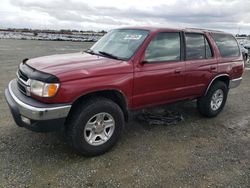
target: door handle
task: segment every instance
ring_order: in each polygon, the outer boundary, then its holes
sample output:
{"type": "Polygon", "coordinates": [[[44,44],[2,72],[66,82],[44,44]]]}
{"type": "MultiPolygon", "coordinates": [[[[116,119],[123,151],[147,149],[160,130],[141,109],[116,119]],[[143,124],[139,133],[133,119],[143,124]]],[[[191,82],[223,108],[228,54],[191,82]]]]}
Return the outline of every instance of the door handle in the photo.
{"type": "Polygon", "coordinates": [[[210,66],[210,70],[216,70],[216,66],[210,66]]]}
{"type": "Polygon", "coordinates": [[[180,69],[175,69],[175,71],[173,72],[177,73],[181,73],[182,70],[180,69]]]}

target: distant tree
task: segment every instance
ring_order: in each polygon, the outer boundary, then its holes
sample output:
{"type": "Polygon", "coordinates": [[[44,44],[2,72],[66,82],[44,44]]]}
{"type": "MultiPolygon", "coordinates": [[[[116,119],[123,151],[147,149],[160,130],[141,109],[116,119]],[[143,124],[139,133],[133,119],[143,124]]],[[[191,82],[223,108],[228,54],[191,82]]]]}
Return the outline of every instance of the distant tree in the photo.
{"type": "Polygon", "coordinates": [[[28,28],[24,28],[19,30],[22,32],[26,32],[30,30],[28,28]]]}
{"type": "Polygon", "coordinates": [[[71,30],[67,29],[61,29],[60,32],[64,34],[72,34],[71,30]]]}
{"type": "Polygon", "coordinates": [[[104,30],[102,30],[101,29],[100,33],[104,34],[108,32],[104,30]]]}

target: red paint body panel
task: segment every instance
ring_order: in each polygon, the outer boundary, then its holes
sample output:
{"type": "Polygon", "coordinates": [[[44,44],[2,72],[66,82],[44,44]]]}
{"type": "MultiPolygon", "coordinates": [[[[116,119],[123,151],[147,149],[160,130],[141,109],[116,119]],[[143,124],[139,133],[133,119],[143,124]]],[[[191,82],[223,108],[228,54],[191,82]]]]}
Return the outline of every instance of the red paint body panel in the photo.
{"type": "Polygon", "coordinates": [[[101,56],[93,55],[86,53],[78,52],[80,53],[74,53],[55,55],[41,57],[32,59],[27,62],[28,65],[40,71],[52,74],[57,76],[60,80],[62,82],[66,81],[92,77],[124,73],[130,73],[133,71],[132,67],[128,62],[106,58],[101,56]]]}
{"type": "Polygon", "coordinates": [[[115,90],[121,92],[127,99],[129,109],[134,109],[191,98],[196,98],[204,94],[208,86],[215,76],[222,74],[227,74],[230,79],[239,78],[243,73],[243,62],[241,57],[226,59],[221,58],[219,51],[208,31],[198,30],[161,29],[145,27],[133,27],[136,29],[145,29],[150,31],[149,35],[134,55],[129,61],[122,61],[84,53],[75,53],[49,56],[32,59],[27,61],[28,65],[40,71],[52,74],[58,77],[61,83],[60,89],[55,97],[51,98],[39,98],[39,100],[48,103],[72,103],[81,96],[93,92],[107,90],[115,90]],[[144,52],[149,43],[155,35],[160,32],[188,32],[203,33],[206,37],[211,46],[213,53],[213,57],[209,59],[193,60],[186,61],[183,59],[177,62],[164,62],[152,64],[143,64],[144,52]]]}
{"type": "Polygon", "coordinates": [[[127,99],[128,105],[130,108],[132,105],[132,97],[131,99],[132,93],[133,73],[127,73],[125,74],[115,74],[103,76],[93,77],[74,80],[67,81],[62,84],[56,97],[52,98],[46,98],[48,99],[43,101],[45,102],[56,103],[71,103],[78,99],[80,97],[86,94],[97,91],[111,90],[115,90],[119,91],[125,95],[127,99]]]}
{"type": "Polygon", "coordinates": [[[168,63],[161,62],[163,63],[151,64],[146,64],[142,66],[135,73],[134,78],[134,82],[133,103],[135,108],[152,105],[155,104],[166,103],[166,102],[185,97],[185,82],[184,78],[185,66],[185,62],[166,62],[168,63]],[[181,71],[178,73],[174,72],[179,69],[181,71]]]}

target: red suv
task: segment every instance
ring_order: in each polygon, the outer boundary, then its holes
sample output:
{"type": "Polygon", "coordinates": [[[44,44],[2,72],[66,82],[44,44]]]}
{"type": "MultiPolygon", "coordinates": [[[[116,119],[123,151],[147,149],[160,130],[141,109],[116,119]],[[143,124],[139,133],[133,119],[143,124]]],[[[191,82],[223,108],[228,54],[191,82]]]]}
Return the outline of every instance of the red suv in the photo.
{"type": "Polygon", "coordinates": [[[103,37],[89,49],[83,52],[48,56],[31,59],[26,59],[21,63],[17,72],[17,79],[12,80],[6,90],[5,95],[15,121],[17,125],[36,131],[44,132],[56,130],[63,128],[66,132],[69,141],[75,150],[84,155],[91,156],[101,154],[110,149],[117,141],[121,134],[124,122],[128,120],[129,112],[133,110],[188,99],[196,99],[199,112],[204,116],[211,117],[218,115],[225,105],[229,89],[236,87],[241,83],[244,66],[244,62],[236,39],[230,34],[217,31],[190,29],[172,29],[140,27],[114,29],[103,37]]]}

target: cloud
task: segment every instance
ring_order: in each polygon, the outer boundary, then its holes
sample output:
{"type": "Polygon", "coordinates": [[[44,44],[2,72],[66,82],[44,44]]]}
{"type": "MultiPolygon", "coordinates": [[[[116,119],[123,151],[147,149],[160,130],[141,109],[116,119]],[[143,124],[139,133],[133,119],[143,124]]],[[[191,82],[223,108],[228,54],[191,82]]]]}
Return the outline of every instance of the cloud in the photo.
{"type": "Polygon", "coordinates": [[[146,25],[162,27],[198,27],[224,30],[232,32],[237,32],[239,28],[246,32],[250,33],[250,14],[249,10],[250,5],[250,1],[236,0],[224,0],[220,1],[210,0],[172,0],[167,2],[162,0],[158,1],[130,1],[120,0],[122,1],[107,0],[102,2],[95,0],[90,1],[76,0],[4,0],[6,9],[0,7],[0,15],[2,18],[0,21],[0,26],[12,26],[39,28],[51,27],[57,29],[63,28],[76,29],[107,29],[116,28],[120,26],[141,25],[146,25]],[[17,14],[12,14],[14,10],[17,14]]]}

